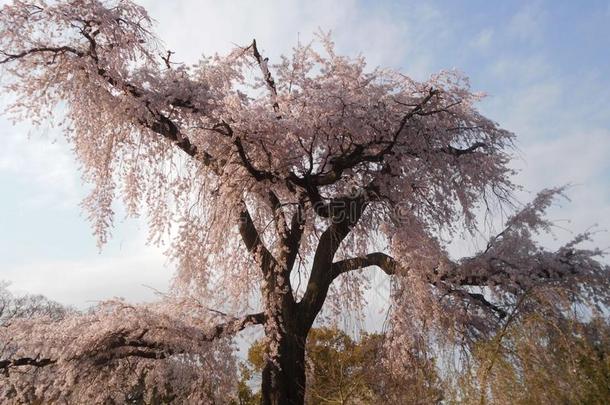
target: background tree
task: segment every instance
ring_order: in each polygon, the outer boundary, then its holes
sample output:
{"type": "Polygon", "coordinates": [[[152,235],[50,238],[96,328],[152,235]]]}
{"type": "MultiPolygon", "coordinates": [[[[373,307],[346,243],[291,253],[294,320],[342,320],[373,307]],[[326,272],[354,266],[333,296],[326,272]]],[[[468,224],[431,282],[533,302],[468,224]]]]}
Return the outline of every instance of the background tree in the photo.
{"type": "Polygon", "coordinates": [[[25,318],[48,318],[54,320],[60,320],[70,314],[75,312],[73,309],[60,304],[41,295],[31,295],[33,294],[17,295],[13,294],[9,289],[10,283],[4,281],[0,281],[0,327],[5,328],[9,327],[13,321],[25,318]]]}
{"type": "Polygon", "coordinates": [[[584,322],[573,316],[567,317],[558,322],[555,318],[548,318],[542,313],[532,314],[509,326],[492,339],[480,342],[476,346],[472,363],[461,372],[454,399],[456,403],[471,404],[600,404],[606,404],[610,399],[610,329],[607,320],[597,318],[584,322]]]}
{"type": "MultiPolygon", "coordinates": [[[[0,328],[7,329],[12,325],[26,319],[36,319],[40,321],[58,321],[76,312],[72,309],[64,306],[41,295],[33,295],[29,294],[21,295],[15,295],[9,290],[10,283],[4,281],[0,281],[0,328]]],[[[41,405],[42,402],[33,383],[28,386],[24,387],[20,394],[24,400],[33,405],[41,405]]],[[[11,355],[14,347],[9,346],[5,340],[0,340],[0,348],[3,354],[11,355]]],[[[5,394],[4,398],[13,396],[17,393],[10,387],[3,387],[0,392],[5,394]]],[[[21,358],[23,365],[36,360],[31,358],[21,358]]],[[[4,361],[0,361],[0,369],[4,369],[7,365],[4,361]]]]}
{"type": "Polygon", "coordinates": [[[250,325],[262,325],[265,332],[265,365],[262,375],[262,403],[269,404],[303,403],[305,391],[305,341],[323,306],[331,315],[360,310],[368,276],[359,270],[375,265],[392,278],[390,329],[383,353],[388,378],[399,378],[408,368],[414,348],[432,340],[438,345],[460,342],[466,345],[496,329],[525,291],[535,289],[560,309],[578,303],[591,307],[608,302],[608,268],[596,261],[601,252],[578,247],[590,235],[582,234],[554,252],[538,246],[532,233],[551,228],[542,215],[560,189],[548,190],[508,218],[505,228],[478,255],[456,261],[447,256],[446,245],[459,231],[478,232],[476,214],[481,207],[508,206],[514,187],[508,165],[513,135],[475,110],[481,95],[470,91],[467,80],[455,72],[442,72],[421,83],[388,69],[366,69],[365,59],[338,56],[329,37],[321,34],[318,44],[302,44],[272,67],[254,42],[225,56],[205,57],[193,67],[174,63],[152,33],[147,12],[130,1],[69,0],[50,3],[16,1],[2,9],[0,20],[0,63],[7,74],[3,87],[15,97],[9,111],[17,118],[40,123],[54,116],[64,131],[94,191],[82,202],[101,245],[107,240],[113,220],[112,202],[121,196],[130,214],[148,215],[151,242],[170,241],[169,253],[178,268],[171,294],[160,303],[143,306],[109,303],[92,312],[53,323],[23,322],[2,330],[2,340],[15,349],[1,354],[6,384],[19,392],[25,381],[52,398],[69,398],[74,402],[99,402],[114,394],[113,389],[134,381],[146,368],[148,381],[159,386],[174,380],[178,397],[197,402],[224,401],[236,383],[229,336],[250,325]]]}
{"type": "MultiPolygon", "coordinates": [[[[310,404],[360,404],[383,403],[424,404],[438,403],[442,397],[442,387],[433,362],[421,356],[409,372],[410,378],[393,381],[378,376],[384,373],[379,361],[383,353],[383,334],[365,333],[357,340],[352,339],[348,334],[334,327],[311,328],[306,345],[306,359],[308,380],[305,403],[310,404]],[[394,384],[389,389],[386,384],[394,384]],[[386,393],[392,394],[390,399],[386,393]]],[[[242,377],[241,387],[247,387],[254,377],[263,371],[265,364],[264,354],[265,350],[264,340],[256,340],[250,348],[242,377]]],[[[254,393],[249,389],[245,389],[240,397],[240,404],[257,404],[261,393],[254,393]]]]}

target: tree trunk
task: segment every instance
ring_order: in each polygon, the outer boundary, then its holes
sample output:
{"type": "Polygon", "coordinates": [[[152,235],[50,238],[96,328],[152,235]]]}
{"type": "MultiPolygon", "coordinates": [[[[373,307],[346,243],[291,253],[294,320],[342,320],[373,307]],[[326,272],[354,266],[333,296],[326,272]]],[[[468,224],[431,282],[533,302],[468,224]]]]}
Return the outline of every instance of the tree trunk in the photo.
{"type": "Polygon", "coordinates": [[[286,328],[286,333],[282,335],[277,354],[276,361],[268,360],[262,372],[261,401],[262,405],[300,405],[304,404],[306,380],[305,371],[305,344],[308,331],[299,331],[294,328],[286,328]]]}

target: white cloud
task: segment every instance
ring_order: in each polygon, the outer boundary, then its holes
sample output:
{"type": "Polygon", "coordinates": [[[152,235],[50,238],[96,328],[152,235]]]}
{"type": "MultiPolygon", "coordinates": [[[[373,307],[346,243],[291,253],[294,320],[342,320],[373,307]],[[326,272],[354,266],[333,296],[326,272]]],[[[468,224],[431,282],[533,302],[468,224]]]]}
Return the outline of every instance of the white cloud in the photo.
{"type": "Polygon", "coordinates": [[[365,6],[356,0],[349,0],[330,2],[319,0],[304,2],[294,0],[257,2],[243,0],[228,2],[204,1],[171,3],[146,0],[143,3],[157,23],[155,30],[168,48],[177,52],[174,60],[193,63],[204,53],[226,52],[238,45],[248,45],[254,37],[271,61],[278,61],[280,54],[288,53],[298,41],[309,42],[320,28],[325,31],[331,30],[338,49],[354,56],[360,53],[366,56],[370,65],[401,67],[417,77],[424,78],[428,76],[431,57],[425,42],[438,40],[447,34],[448,23],[439,10],[430,5],[404,4],[399,8],[383,7],[373,4],[365,6]]]}
{"type": "Polygon", "coordinates": [[[44,258],[33,258],[22,265],[2,269],[2,279],[11,280],[11,289],[15,292],[25,292],[41,294],[65,304],[83,308],[93,305],[98,301],[119,297],[127,298],[131,302],[150,301],[156,297],[155,290],[167,291],[172,274],[172,266],[167,265],[167,260],[160,249],[144,245],[140,238],[119,252],[111,255],[107,254],[76,260],[51,260],[44,258]]]}
{"type": "MultiPolygon", "coordinates": [[[[610,188],[608,184],[610,171],[610,129],[592,129],[579,132],[570,132],[559,138],[531,143],[524,151],[524,159],[515,162],[515,166],[522,169],[516,180],[529,191],[536,192],[546,187],[572,185],[567,191],[570,201],[562,203],[551,211],[551,218],[556,219],[564,227],[572,232],[581,232],[594,226],[610,231],[610,188]]],[[[603,247],[610,247],[610,232],[603,232],[596,235],[596,242],[603,247]]],[[[564,233],[562,240],[571,236],[564,233]]]]}
{"type": "MultiPolygon", "coordinates": [[[[569,182],[576,184],[584,184],[599,180],[610,168],[610,161],[608,157],[610,153],[610,129],[597,129],[573,133],[568,133],[558,138],[547,140],[541,140],[531,143],[524,151],[524,170],[527,175],[522,175],[524,183],[534,187],[546,184],[557,184],[569,182]],[[556,170],[550,170],[553,166],[556,170]]],[[[606,190],[610,195],[610,190],[606,190]]]]}
{"type": "Polygon", "coordinates": [[[72,154],[65,140],[55,130],[44,127],[33,129],[26,124],[12,125],[0,117],[0,137],[3,143],[0,149],[0,175],[8,176],[14,179],[16,183],[26,184],[33,191],[30,195],[30,199],[25,202],[39,208],[46,207],[72,208],[77,205],[82,197],[82,189],[76,163],[72,154]]]}
{"type": "Polygon", "coordinates": [[[514,80],[519,84],[529,83],[534,81],[538,81],[547,77],[551,74],[555,74],[554,67],[541,55],[534,53],[519,57],[513,55],[505,56],[501,52],[496,60],[491,65],[491,73],[495,75],[495,80],[505,80],[507,79],[514,80]]]}
{"type": "MultiPolygon", "coordinates": [[[[566,230],[557,230],[557,240],[545,237],[544,244],[554,247],[572,237],[574,233],[581,232],[595,225],[602,229],[610,229],[610,134],[609,129],[599,126],[600,119],[592,120],[604,108],[602,103],[590,104],[591,94],[599,93],[599,80],[594,76],[575,79],[567,75],[561,68],[539,54],[528,54],[511,59],[501,56],[491,67],[492,78],[504,84],[500,93],[492,97],[484,107],[485,113],[499,121],[502,126],[516,133],[518,150],[512,166],[520,170],[514,181],[524,187],[526,191],[518,196],[525,203],[543,188],[573,184],[566,192],[571,201],[564,201],[550,211],[550,217],[566,230]]],[[[610,247],[610,233],[603,232],[596,235],[596,243],[603,247],[610,247]]]]}
{"type": "MultiPolygon", "coordinates": [[[[565,192],[567,199],[558,199],[548,212],[548,217],[556,226],[551,235],[540,235],[539,240],[546,248],[553,249],[563,245],[577,234],[591,229],[599,232],[594,235],[594,242],[584,245],[590,247],[596,246],[605,249],[610,249],[610,189],[608,185],[610,170],[610,130],[606,129],[578,132],[568,132],[557,138],[533,140],[521,150],[521,157],[514,160],[512,166],[520,171],[514,180],[523,187],[523,191],[517,193],[515,197],[519,203],[526,203],[532,200],[538,192],[546,188],[569,185],[565,192]]],[[[484,229],[481,234],[473,238],[468,235],[453,242],[449,249],[452,256],[456,258],[472,255],[484,247],[489,236],[500,231],[502,226],[501,218],[497,217],[492,220],[492,229],[484,229]]]]}
{"type": "Polygon", "coordinates": [[[554,113],[561,111],[561,101],[564,91],[563,85],[559,80],[548,79],[521,87],[515,86],[514,90],[509,90],[500,95],[493,97],[492,101],[493,107],[491,114],[495,119],[500,119],[502,125],[517,134],[518,145],[525,148],[533,140],[544,138],[557,135],[549,132],[554,130],[559,119],[564,117],[553,117],[554,113]]]}

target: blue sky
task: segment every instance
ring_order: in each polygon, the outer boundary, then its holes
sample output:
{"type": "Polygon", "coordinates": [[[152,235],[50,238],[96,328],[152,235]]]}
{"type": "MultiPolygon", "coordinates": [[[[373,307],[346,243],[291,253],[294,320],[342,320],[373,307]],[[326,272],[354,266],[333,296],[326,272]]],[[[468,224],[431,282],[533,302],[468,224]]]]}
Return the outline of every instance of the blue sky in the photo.
{"type": "MultiPolygon", "coordinates": [[[[339,49],[345,53],[366,55],[371,66],[392,66],[420,80],[441,69],[459,69],[470,77],[473,88],[490,94],[479,106],[483,112],[519,136],[514,166],[522,171],[515,180],[526,187],[520,198],[524,201],[542,187],[573,183],[569,193],[572,201],[554,209],[551,214],[567,230],[558,230],[557,239],[564,240],[596,224],[602,229],[610,229],[610,31],[610,1],[541,1],[535,2],[453,1],[302,1],[178,1],[142,0],[157,23],[157,32],[169,48],[177,52],[173,59],[193,63],[200,54],[228,51],[234,44],[248,44],[254,36],[273,62],[299,40],[309,41],[317,29],[332,30],[339,49]]],[[[26,123],[15,126],[0,116],[0,184],[3,192],[0,201],[0,279],[12,280],[14,289],[45,294],[64,303],[83,306],[93,301],[120,295],[136,301],[153,297],[150,287],[165,289],[173,271],[158,247],[146,246],[146,223],[119,220],[111,243],[98,253],[92,233],[78,206],[87,189],[80,181],[78,167],[60,133],[51,128],[31,129],[26,123]]],[[[596,241],[603,248],[610,247],[609,232],[600,232],[596,241]]]]}

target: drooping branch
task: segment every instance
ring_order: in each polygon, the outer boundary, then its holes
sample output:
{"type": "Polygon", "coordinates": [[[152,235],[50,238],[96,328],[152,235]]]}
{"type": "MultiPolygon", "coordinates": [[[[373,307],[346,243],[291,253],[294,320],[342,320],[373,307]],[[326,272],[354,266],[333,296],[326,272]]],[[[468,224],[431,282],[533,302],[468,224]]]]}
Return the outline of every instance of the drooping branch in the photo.
{"type": "MultiPolygon", "coordinates": [[[[480,287],[497,286],[509,281],[511,273],[515,275],[515,271],[525,272],[533,280],[546,281],[559,281],[571,276],[580,274],[578,267],[584,257],[579,257],[578,252],[573,250],[563,250],[553,255],[553,262],[558,265],[552,267],[549,265],[548,258],[537,260],[533,257],[535,263],[532,267],[520,268],[504,259],[493,256],[489,257],[479,256],[471,258],[460,263],[449,263],[448,271],[439,275],[436,270],[432,270],[428,278],[431,284],[439,283],[463,287],[480,287]],[[477,260],[477,275],[470,272],[471,263],[477,260]],[[484,263],[487,267],[484,272],[479,265],[484,263]]],[[[389,275],[395,275],[399,266],[398,262],[386,253],[375,252],[363,256],[346,259],[332,263],[332,270],[334,277],[350,271],[359,270],[371,266],[377,266],[389,275]]],[[[471,297],[479,301],[481,297],[471,297]]]]}
{"type": "MultiPolygon", "coordinates": [[[[381,163],[385,156],[392,153],[400,134],[410,119],[426,112],[425,108],[435,96],[440,95],[440,90],[430,88],[428,94],[411,108],[402,118],[390,140],[374,140],[361,144],[356,144],[344,153],[333,157],[329,161],[331,168],[320,173],[308,173],[302,176],[292,173],[285,179],[278,179],[272,172],[259,169],[248,155],[244,144],[239,136],[234,136],[232,128],[224,121],[215,125],[212,130],[232,138],[241,163],[257,181],[270,180],[283,180],[306,191],[320,216],[328,217],[328,211],[323,203],[324,200],[320,194],[320,187],[333,184],[340,180],[344,172],[364,163],[381,163]],[[380,151],[378,146],[384,146],[380,151]]],[[[115,89],[141,100],[150,113],[151,117],[144,117],[138,120],[139,124],[169,140],[189,156],[197,158],[218,174],[226,163],[225,159],[215,157],[206,151],[199,150],[181,130],[176,122],[169,118],[168,114],[152,108],[149,101],[151,97],[150,90],[144,90],[123,79],[116,80],[101,63],[98,53],[99,46],[95,37],[86,30],[80,30],[90,46],[87,52],[68,46],[35,48],[7,56],[6,61],[12,61],[35,53],[54,52],[58,54],[69,53],[79,58],[88,58],[96,65],[98,74],[115,89]]],[[[264,77],[265,82],[274,99],[274,109],[278,112],[276,84],[267,66],[267,61],[260,53],[254,40],[251,46],[245,49],[251,49],[264,77]]],[[[169,96],[164,98],[169,106],[185,109],[194,114],[207,115],[188,99],[169,96]]],[[[481,143],[476,143],[467,148],[461,149],[450,146],[440,148],[439,152],[447,153],[456,156],[471,153],[485,145],[481,143]]],[[[439,113],[446,110],[442,108],[439,113]]]]}
{"type": "MultiPolygon", "coordinates": [[[[102,366],[114,361],[130,357],[149,359],[165,359],[174,355],[187,353],[186,349],[177,347],[171,344],[147,339],[150,329],[146,328],[141,330],[127,330],[123,329],[108,333],[97,345],[93,345],[90,349],[78,354],[62,360],[63,361],[90,361],[96,366],[102,366]]],[[[253,313],[218,324],[206,331],[200,332],[197,338],[197,342],[210,342],[223,337],[230,336],[252,325],[261,325],[265,323],[266,317],[264,313],[253,313]]],[[[7,374],[12,369],[25,366],[41,368],[57,364],[60,360],[56,358],[38,356],[34,357],[24,357],[4,359],[0,360],[0,372],[7,374]]]]}
{"type": "Polygon", "coordinates": [[[244,329],[249,326],[256,325],[263,325],[266,320],[266,315],[262,312],[260,313],[250,314],[227,322],[215,325],[211,330],[205,334],[207,341],[211,341],[220,337],[234,334],[244,329]]]}
{"type": "MultiPolygon", "coordinates": [[[[216,158],[206,151],[198,149],[184,133],[180,130],[179,126],[164,113],[158,110],[152,109],[149,99],[151,97],[150,90],[144,90],[123,79],[117,80],[102,66],[96,51],[98,45],[95,38],[82,31],[81,32],[90,44],[88,52],[80,51],[72,46],[50,47],[39,47],[30,49],[14,54],[2,52],[7,58],[0,60],[0,64],[15,61],[38,53],[52,53],[56,55],[68,53],[80,58],[88,58],[96,65],[98,75],[115,89],[142,101],[144,105],[149,112],[150,116],[139,119],[137,123],[164,137],[189,156],[197,159],[212,169],[214,173],[220,174],[222,168],[226,163],[226,159],[216,158]]],[[[212,130],[232,139],[241,163],[257,181],[272,180],[276,177],[271,173],[256,168],[249,157],[241,140],[238,136],[233,136],[233,130],[224,120],[213,126],[212,130]]],[[[264,69],[267,61],[260,56],[255,40],[251,46],[259,64],[266,74],[265,79],[275,98],[278,96],[273,79],[268,69],[264,69]]],[[[180,98],[164,97],[170,106],[187,109],[192,113],[206,115],[203,111],[193,105],[191,101],[180,98]]],[[[276,101],[273,108],[279,108],[276,101]]]]}
{"type": "Polygon", "coordinates": [[[447,292],[447,294],[457,295],[456,296],[467,299],[479,306],[487,310],[489,310],[497,314],[498,318],[502,319],[507,316],[507,312],[503,309],[498,306],[487,300],[483,294],[466,291],[459,289],[452,289],[447,292]]]}
{"type": "MultiPolygon", "coordinates": [[[[455,287],[487,287],[491,285],[499,285],[509,280],[510,274],[506,269],[506,265],[516,270],[516,266],[497,258],[492,257],[486,261],[491,267],[486,271],[476,275],[468,275],[459,264],[455,263],[449,266],[452,270],[448,273],[440,276],[433,270],[427,278],[431,285],[439,287],[447,291],[445,295],[452,295],[469,301],[482,308],[493,312],[501,319],[506,317],[507,313],[504,309],[488,300],[483,294],[465,290],[455,287]],[[492,267],[493,263],[502,265],[498,268],[492,267]]],[[[363,269],[370,266],[376,266],[389,275],[393,276],[399,273],[399,263],[393,258],[385,253],[375,252],[366,255],[342,260],[333,263],[332,268],[333,278],[348,272],[363,269]]],[[[564,281],[568,277],[579,274],[578,265],[581,261],[576,257],[574,252],[568,250],[557,255],[555,259],[563,268],[545,266],[541,263],[528,270],[528,275],[546,283],[550,281],[564,281]]],[[[461,266],[467,266],[467,262],[461,266]]]]}
{"type": "MultiPolygon", "coordinates": [[[[377,266],[388,275],[394,276],[398,273],[404,276],[405,270],[398,272],[399,265],[393,257],[381,252],[375,252],[362,256],[343,260],[333,263],[333,276],[337,277],[342,274],[351,271],[363,269],[370,266],[377,266]]],[[[467,298],[472,300],[478,304],[490,309],[498,313],[500,317],[505,317],[505,311],[488,301],[482,294],[474,293],[457,289],[450,289],[447,294],[452,294],[467,298]]],[[[430,277],[430,283],[435,286],[439,282],[430,277]]]]}
{"type": "Polygon", "coordinates": [[[207,152],[199,149],[194,145],[191,142],[188,137],[184,136],[180,131],[177,125],[171,120],[161,113],[156,113],[157,120],[150,122],[144,120],[140,121],[142,125],[154,132],[161,135],[169,140],[177,147],[188,155],[198,160],[208,167],[215,173],[218,175],[222,172],[222,167],[226,164],[226,160],[222,159],[217,159],[207,152]]]}
{"type": "Polygon", "coordinates": [[[456,157],[461,157],[459,156],[470,154],[476,151],[481,148],[485,148],[486,144],[482,142],[476,142],[470,146],[462,149],[451,146],[449,146],[440,149],[441,152],[446,153],[452,155],[456,157]]]}
{"type": "MultiPolygon", "coordinates": [[[[583,261],[588,261],[589,255],[579,251],[566,249],[553,253],[539,253],[530,257],[528,268],[524,268],[520,265],[503,258],[485,254],[481,256],[470,258],[451,267],[449,271],[437,277],[441,281],[463,286],[495,286],[511,282],[511,278],[516,274],[524,274],[527,270],[527,278],[533,282],[545,282],[562,281],[569,277],[580,274],[583,261]],[[477,269],[476,274],[470,269],[477,269]],[[485,271],[481,271],[482,265],[485,271]]],[[[515,283],[520,283],[517,279],[515,283]]]]}
{"type": "MultiPolygon", "coordinates": [[[[59,55],[70,54],[78,58],[88,58],[97,66],[97,72],[109,85],[118,90],[142,100],[152,117],[144,117],[138,120],[139,124],[167,139],[188,155],[198,159],[205,165],[211,167],[215,173],[220,173],[220,169],[226,162],[215,158],[207,152],[200,150],[180,131],[178,126],[162,112],[151,109],[150,104],[147,100],[147,92],[130,83],[123,81],[119,82],[111,76],[105,68],[100,65],[99,59],[95,51],[97,44],[93,37],[83,32],[90,44],[89,52],[84,52],[70,46],[63,46],[57,47],[45,46],[33,48],[14,54],[1,51],[6,57],[0,61],[0,65],[38,54],[47,53],[53,53],[53,60],[59,55]]],[[[178,99],[168,101],[170,105],[194,109],[189,101],[178,99]]]]}

